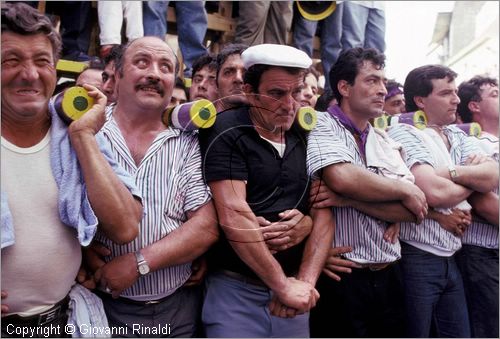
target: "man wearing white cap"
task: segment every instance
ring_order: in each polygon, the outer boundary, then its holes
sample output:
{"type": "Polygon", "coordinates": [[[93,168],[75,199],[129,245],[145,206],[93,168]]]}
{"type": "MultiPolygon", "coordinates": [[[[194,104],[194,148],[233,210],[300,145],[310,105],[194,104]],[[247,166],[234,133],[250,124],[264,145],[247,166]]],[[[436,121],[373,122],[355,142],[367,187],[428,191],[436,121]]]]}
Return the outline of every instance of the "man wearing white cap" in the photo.
{"type": "Polygon", "coordinates": [[[213,128],[199,133],[204,162],[204,175],[212,191],[222,231],[220,240],[208,261],[213,271],[206,280],[207,292],[202,314],[202,318],[207,337],[309,337],[308,313],[320,297],[314,287],[332,240],[334,224],[330,209],[309,210],[308,199],[309,183],[306,166],[306,137],[294,122],[300,104],[297,99],[303,84],[305,71],[311,64],[311,59],[304,53],[292,47],[281,45],[264,44],[251,47],[241,53],[245,68],[244,89],[250,105],[237,107],[220,113],[213,128]],[[280,252],[269,251],[259,223],[262,218],[283,227],[283,233],[295,226],[309,212],[313,218],[313,228],[307,240],[280,252]]]}

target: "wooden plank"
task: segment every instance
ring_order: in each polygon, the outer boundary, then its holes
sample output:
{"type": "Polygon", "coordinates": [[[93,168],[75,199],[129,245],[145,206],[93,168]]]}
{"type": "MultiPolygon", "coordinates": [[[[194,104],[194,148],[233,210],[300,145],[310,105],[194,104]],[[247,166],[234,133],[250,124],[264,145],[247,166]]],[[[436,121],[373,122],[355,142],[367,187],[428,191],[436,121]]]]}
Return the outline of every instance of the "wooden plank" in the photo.
{"type": "MultiPolygon", "coordinates": [[[[227,14],[229,10],[226,6],[224,12],[223,10],[224,15],[218,13],[208,14],[208,22],[207,29],[216,31],[233,33],[234,35],[236,25],[235,20],[230,17],[230,12],[228,18],[227,14]]],[[[176,18],[175,9],[169,6],[167,12],[167,23],[176,23],[176,18]]]]}

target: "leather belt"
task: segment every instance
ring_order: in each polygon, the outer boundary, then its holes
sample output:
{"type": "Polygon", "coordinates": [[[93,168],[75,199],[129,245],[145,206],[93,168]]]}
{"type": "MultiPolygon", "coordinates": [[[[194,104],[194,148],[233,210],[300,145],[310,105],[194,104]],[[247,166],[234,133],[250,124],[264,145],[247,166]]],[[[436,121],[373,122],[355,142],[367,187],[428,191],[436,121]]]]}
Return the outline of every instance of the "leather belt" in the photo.
{"type": "Polygon", "coordinates": [[[28,326],[42,326],[47,324],[55,320],[61,316],[66,314],[65,313],[68,308],[70,299],[68,295],[66,297],[54,305],[53,307],[46,311],[33,315],[24,317],[16,314],[6,316],[2,318],[2,327],[4,327],[8,324],[28,326]]]}
{"type": "Polygon", "coordinates": [[[231,278],[247,284],[249,284],[257,286],[264,287],[268,288],[268,287],[264,282],[259,279],[252,278],[236,272],[227,270],[221,270],[217,271],[231,278]]]}
{"type": "Polygon", "coordinates": [[[386,268],[393,263],[369,263],[367,264],[358,264],[361,265],[361,269],[368,269],[372,271],[377,271],[382,270],[386,268]]]}
{"type": "MultiPolygon", "coordinates": [[[[144,306],[145,305],[149,305],[158,304],[162,302],[166,299],[172,295],[168,295],[168,296],[155,300],[147,300],[143,301],[130,299],[131,298],[121,297],[121,296],[113,300],[119,300],[125,303],[136,305],[140,305],[144,306]]],[[[99,297],[104,298],[112,298],[111,294],[104,292],[100,290],[96,290],[93,292],[99,296],[99,297]]]]}

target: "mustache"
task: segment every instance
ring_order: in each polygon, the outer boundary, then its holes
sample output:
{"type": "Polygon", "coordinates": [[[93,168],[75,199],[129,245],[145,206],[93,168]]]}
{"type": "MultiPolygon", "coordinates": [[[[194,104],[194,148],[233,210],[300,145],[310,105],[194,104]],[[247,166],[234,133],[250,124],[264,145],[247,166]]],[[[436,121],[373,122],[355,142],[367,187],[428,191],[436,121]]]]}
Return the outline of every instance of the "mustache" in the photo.
{"type": "Polygon", "coordinates": [[[155,90],[162,96],[164,96],[165,91],[163,87],[159,82],[158,80],[150,79],[148,79],[148,80],[142,83],[135,85],[135,89],[138,90],[145,88],[151,88],[155,90]]]}

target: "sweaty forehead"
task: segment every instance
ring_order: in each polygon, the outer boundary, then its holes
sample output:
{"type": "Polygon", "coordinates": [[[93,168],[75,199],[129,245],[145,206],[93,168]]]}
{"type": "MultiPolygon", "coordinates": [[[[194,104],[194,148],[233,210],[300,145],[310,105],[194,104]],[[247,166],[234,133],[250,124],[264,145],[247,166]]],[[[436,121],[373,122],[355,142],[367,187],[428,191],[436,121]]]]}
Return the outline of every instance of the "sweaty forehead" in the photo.
{"type": "Polygon", "coordinates": [[[158,38],[154,37],[145,37],[136,40],[129,46],[126,52],[129,56],[139,54],[147,54],[159,56],[166,57],[170,59],[175,60],[175,55],[171,48],[162,40],[158,38]]]}

